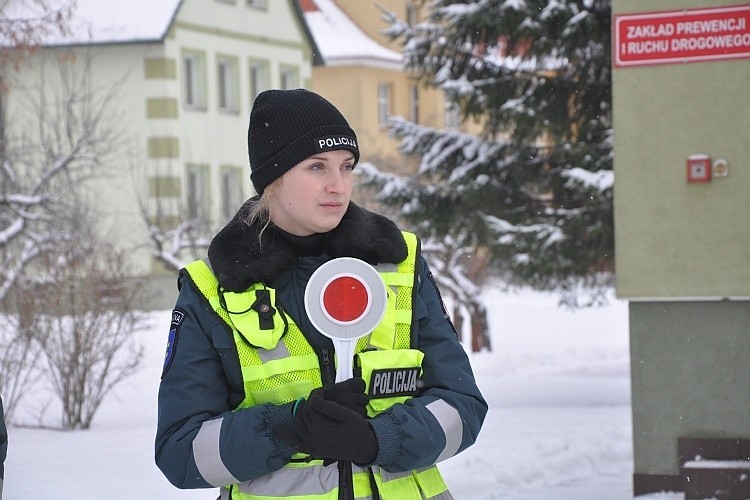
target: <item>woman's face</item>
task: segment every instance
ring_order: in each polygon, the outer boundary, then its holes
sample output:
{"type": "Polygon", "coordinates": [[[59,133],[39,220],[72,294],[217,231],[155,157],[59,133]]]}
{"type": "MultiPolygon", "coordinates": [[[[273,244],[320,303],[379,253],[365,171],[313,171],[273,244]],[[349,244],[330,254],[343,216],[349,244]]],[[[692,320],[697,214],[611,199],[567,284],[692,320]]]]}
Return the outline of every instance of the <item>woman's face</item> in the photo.
{"type": "Polygon", "coordinates": [[[282,175],[278,181],[269,186],[271,190],[269,201],[270,219],[278,227],[296,236],[308,236],[315,233],[325,233],[337,227],[348,207],[352,192],[353,180],[354,155],[349,150],[336,150],[317,154],[307,158],[282,175]]]}

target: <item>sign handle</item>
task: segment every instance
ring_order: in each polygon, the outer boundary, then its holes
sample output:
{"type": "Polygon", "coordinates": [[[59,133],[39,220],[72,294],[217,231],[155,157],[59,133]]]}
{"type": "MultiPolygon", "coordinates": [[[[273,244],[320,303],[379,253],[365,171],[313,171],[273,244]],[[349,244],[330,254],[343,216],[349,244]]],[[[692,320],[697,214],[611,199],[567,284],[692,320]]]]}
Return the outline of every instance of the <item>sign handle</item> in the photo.
{"type": "Polygon", "coordinates": [[[357,339],[344,339],[332,338],[332,339],[337,360],[336,375],[335,382],[341,382],[349,379],[353,377],[353,358],[357,339]]]}

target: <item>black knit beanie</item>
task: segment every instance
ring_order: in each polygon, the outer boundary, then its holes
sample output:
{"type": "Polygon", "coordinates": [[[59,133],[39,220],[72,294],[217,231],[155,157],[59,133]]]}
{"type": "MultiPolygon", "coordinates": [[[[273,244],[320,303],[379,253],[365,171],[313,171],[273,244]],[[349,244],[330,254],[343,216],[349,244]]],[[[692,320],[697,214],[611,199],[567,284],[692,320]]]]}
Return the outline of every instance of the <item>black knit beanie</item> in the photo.
{"type": "Polygon", "coordinates": [[[267,186],[297,164],[316,153],[344,149],[353,152],[356,165],[359,158],[359,152],[356,135],[344,117],[335,106],[318,94],[304,89],[270,90],[260,93],[256,98],[250,115],[248,134],[248,149],[251,171],[251,179],[258,194],[262,194],[267,186]]]}

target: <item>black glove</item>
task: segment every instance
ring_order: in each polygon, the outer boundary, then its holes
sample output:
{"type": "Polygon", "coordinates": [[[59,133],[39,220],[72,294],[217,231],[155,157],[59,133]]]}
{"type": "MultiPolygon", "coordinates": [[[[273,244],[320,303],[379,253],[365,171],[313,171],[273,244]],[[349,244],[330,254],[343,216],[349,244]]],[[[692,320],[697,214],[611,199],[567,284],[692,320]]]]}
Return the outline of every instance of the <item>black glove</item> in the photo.
{"type": "MultiPolygon", "coordinates": [[[[365,381],[361,378],[352,378],[335,384],[314,389],[310,394],[309,399],[315,396],[333,402],[357,412],[364,417],[367,415],[366,411],[366,407],[369,402],[369,396],[364,393],[365,387],[365,381]]],[[[306,405],[306,401],[300,401],[296,409],[295,414],[300,411],[306,405]]]]}
{"type": "Polygon", "coordinates": [[[329,460],[343,460],[361,464],[369,464],[375,460],[378,450],[377,438],[368,420],[358,412],[313,394],[302,408],[297,409],[292,427],[278,426],[273,429],[273,435],[301,451],[314,457],[329,460]]]}

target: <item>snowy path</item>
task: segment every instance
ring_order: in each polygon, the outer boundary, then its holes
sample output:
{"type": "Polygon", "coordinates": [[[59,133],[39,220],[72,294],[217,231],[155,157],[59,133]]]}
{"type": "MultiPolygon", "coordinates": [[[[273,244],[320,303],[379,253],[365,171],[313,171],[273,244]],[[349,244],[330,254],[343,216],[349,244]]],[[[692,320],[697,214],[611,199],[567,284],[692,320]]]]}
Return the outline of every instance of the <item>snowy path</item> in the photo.
{"type": "MultiPolygon", "coordinates": [[[[606,308],[571,313],[556,307],[556,298],[529,292],[511,295],[492,290],[487,294],[494,351],[471,356],[476,375],[491,408],[477,444],[466,452],[439,465],[456,499],[561,500],[618,500],[632,498],[632,462],[628,363],[627,304],[616,301],[606,308]]],[[[155,403],[169,311],[157,312],[153,328],[143,336],[147,351],[144,369],[118,389],[116,397],[107,400],[90,431],[73,433],[11,428],[4,499],[29,498],[138,500],[149,499],[215,499],[214,491],[178,491],[168,484],[153,463],[153,439],[156,416],[155,403]]]]}

